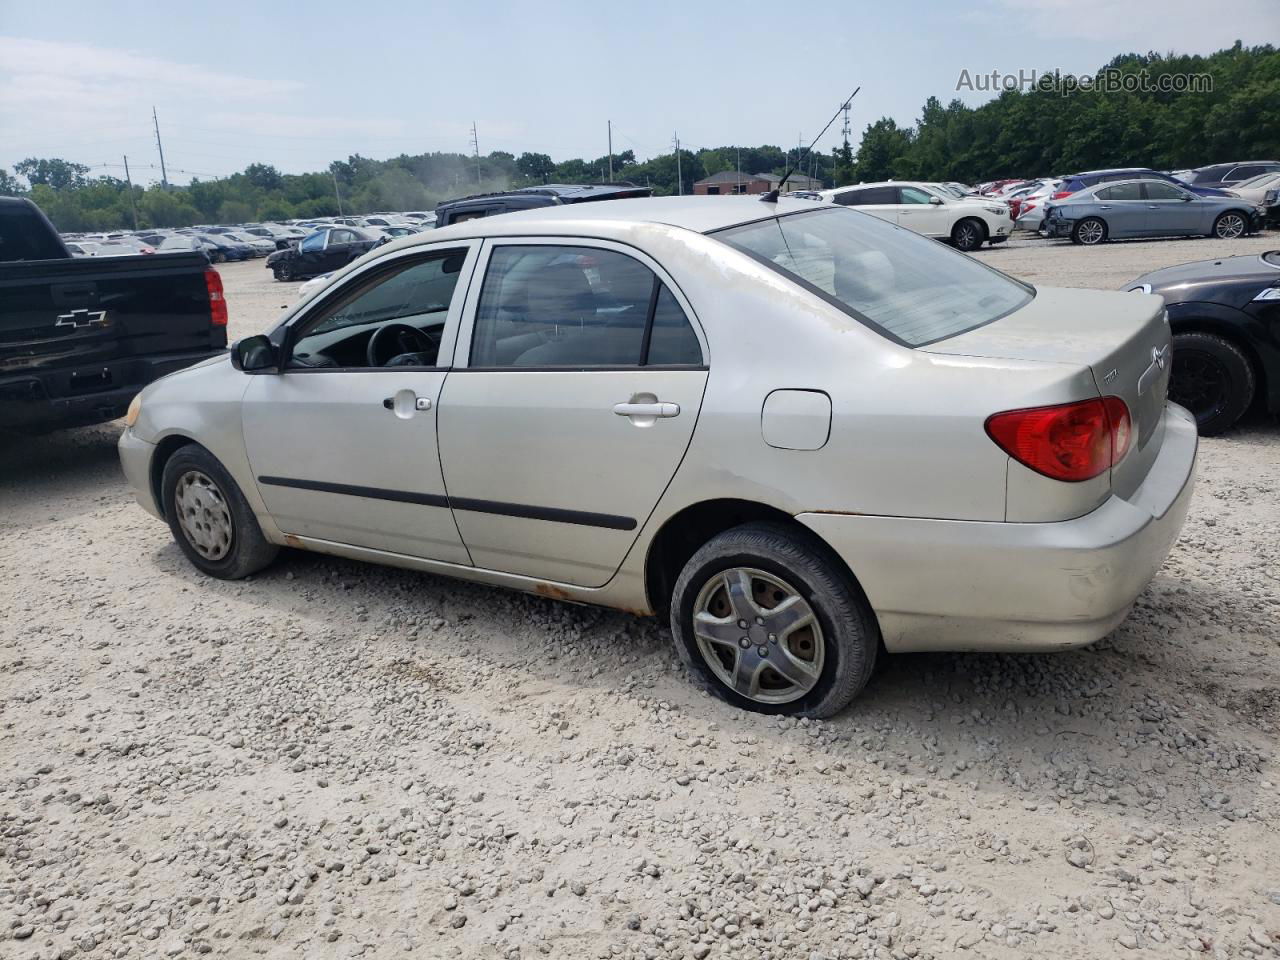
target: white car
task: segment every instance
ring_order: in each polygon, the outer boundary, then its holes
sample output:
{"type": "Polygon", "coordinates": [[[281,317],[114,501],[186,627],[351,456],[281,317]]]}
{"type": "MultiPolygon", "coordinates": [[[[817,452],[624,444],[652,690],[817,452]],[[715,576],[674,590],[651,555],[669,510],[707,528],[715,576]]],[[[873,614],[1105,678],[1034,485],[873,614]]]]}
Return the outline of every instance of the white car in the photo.
{"type": "Polygon", "coordinates": [[[984,242],[999,243],[1008,239],[1013,226],[1007,203],[984,199],[956,198],[943,191],[932,189],[927,184],[911,182],[885,182],[835,188],[820,192],[824,199],[839,205],[855,207],[859,210],[926,236],[949,241],[961,251],[977,250],[984,242]]]}
{"type": "Polygon", "coordinates": [[[313,295],[316,291],[327,285],[334,275],[333,272],[328,272],[309,279],[300,286],[298,292],[298,300],[306,299],[313,295]]]}

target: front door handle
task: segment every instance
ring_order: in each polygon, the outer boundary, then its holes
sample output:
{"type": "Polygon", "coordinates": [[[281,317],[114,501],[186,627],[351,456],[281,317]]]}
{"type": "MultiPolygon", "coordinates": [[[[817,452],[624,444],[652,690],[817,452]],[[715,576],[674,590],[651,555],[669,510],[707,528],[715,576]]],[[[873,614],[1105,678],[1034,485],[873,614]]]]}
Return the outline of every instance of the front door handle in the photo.
{"type": "Polygon", "coordinates": [[[634,417],[672,418],[680,415],[680,405],[672,402],[627,402],[614,404],[613,411],[617,416],[634,417]]]}

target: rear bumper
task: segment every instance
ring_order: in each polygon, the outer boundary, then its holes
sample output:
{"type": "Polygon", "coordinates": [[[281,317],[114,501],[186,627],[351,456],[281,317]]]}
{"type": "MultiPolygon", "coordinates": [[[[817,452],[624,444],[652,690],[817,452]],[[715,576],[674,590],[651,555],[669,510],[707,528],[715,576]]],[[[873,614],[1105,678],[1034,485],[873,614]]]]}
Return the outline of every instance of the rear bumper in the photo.
{"type": "Polygon", "coordinates": [[[0,374],[0,429],[44,430],[105,422],[123,415],[134,396],[147,384],[165,375],[221,353],[222,349],[205,349],[197,352],[114,359],[95,364],[0,374]]]}
{"type": "Polygon", "coordinates": [[[1194,419],[1183,409],[1169,404],[1164,415],[1164,442],[1142,485],[1127,500],[1113,496],[1093,512],[1073,520],[1047,523],[974,522],[804,513],[797,518],[831,545],[849,563],[877,614],[887,648],[892,651],[949,650],[1033,651],[1062,649],[1088,644],[1106,635],[1125,618],[1134,601],[1161,566],[1180,531],[1193,491],[1198,438],[1194,419]]]}

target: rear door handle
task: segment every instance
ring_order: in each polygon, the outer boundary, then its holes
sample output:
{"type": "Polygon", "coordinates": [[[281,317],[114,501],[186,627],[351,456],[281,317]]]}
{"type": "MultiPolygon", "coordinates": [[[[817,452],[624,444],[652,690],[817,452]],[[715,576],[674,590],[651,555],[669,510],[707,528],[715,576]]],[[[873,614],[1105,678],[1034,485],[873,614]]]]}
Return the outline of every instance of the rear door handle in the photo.
{"type": "Polygon", "coordinates": [[[422,411],[431,410],[432,400],[428,397],[418,397],[413,395],[411,391],[401,391],[395,396],[384,398],[382,404],[385,409],[395,411],[398,416],[407,416],[411,410],[422,411]],[[397,408],[397,399],[402,402],[397,408]]]}
{"type": "Polygon", "coordinates": [[[678,416],[681,411],[679,404],[671,402],[658,402],[642,403],[626,402],[613,405],[613,411],[617,416],[634,417],[673,418],[678,416]]]}

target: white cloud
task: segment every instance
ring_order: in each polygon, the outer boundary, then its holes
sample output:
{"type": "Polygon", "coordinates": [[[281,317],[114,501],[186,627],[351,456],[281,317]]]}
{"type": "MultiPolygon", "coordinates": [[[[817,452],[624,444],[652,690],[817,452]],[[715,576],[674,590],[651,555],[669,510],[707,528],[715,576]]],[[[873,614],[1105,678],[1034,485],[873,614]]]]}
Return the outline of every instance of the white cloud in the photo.
{"type": "MultiPolygon", "coordinates": [[[[405,131],[385,118],[332,116],[316,110],[299,81],[272,76],[254,77],[88,44],[0,36],[0,166],[7,167],[26,156],[58,156],[88,164],[118,163],[121,153],[131,153],[145,180],[152,178],[151,163],[155,160],[151,121],[152,105],[158,108],[170,168],[205,173],[229,173],[255,160],[279,157],[299,159],[326,138],[396,137],[405,131]]],[[[120,175],[120,170],[99,168],[92,172],[120,175]]],[[[189,175],[177,174],[170,179],[183,182],[189,175]]]]}

